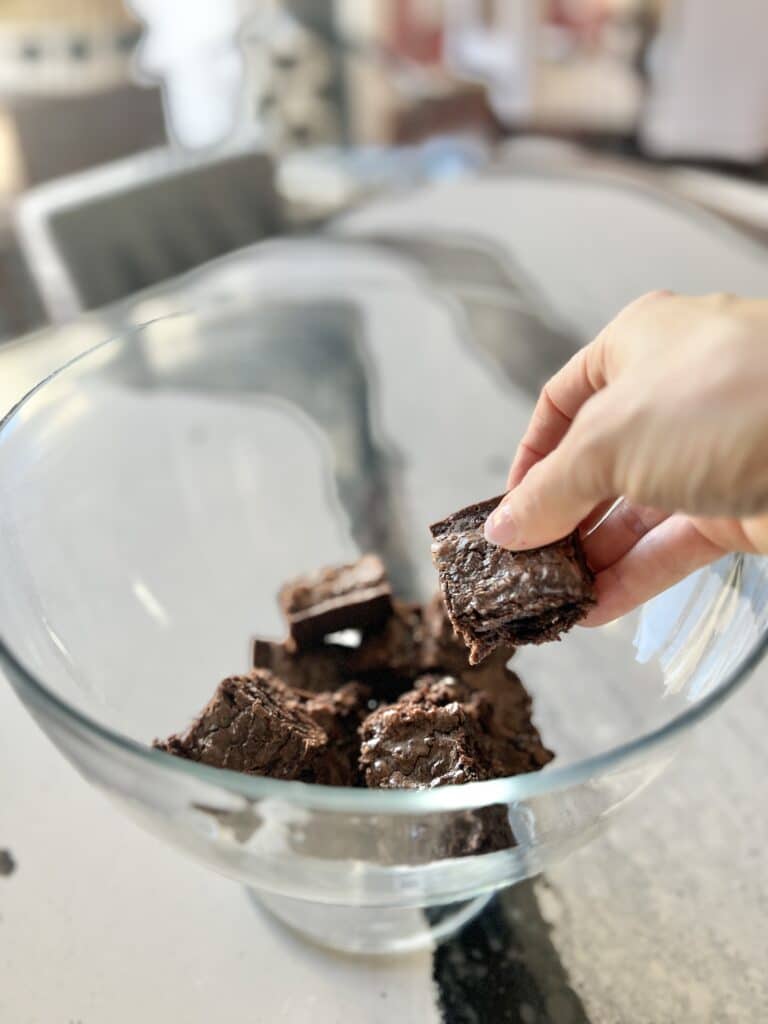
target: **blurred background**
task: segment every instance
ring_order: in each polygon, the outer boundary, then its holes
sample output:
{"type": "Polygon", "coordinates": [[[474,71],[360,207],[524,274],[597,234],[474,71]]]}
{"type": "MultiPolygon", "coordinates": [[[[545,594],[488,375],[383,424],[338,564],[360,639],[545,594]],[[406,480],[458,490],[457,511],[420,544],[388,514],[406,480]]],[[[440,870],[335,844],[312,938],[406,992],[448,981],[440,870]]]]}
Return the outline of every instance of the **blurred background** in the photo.
{"type": "Polygon", "coordinates": [[[633,181],[653,182],[717,211],[755,237],[768,239],[768,62],[765,58],[768,10],[764,0],[474,0],[186,0],[173,0],[0,0],[0,341],[132,294],[227,252],[274,235],[307,231],[366,197],[419,183],[502,168],[546,171],[594,164],[633,181]]]}

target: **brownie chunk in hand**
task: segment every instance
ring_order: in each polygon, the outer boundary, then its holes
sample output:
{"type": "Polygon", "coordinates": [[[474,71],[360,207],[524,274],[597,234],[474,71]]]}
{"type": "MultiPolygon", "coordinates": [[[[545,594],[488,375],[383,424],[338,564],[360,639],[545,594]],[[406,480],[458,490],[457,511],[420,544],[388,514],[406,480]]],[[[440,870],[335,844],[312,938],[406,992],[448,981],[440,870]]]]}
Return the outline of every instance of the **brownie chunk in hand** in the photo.
{"type": "Polygon", "coordinates": [[[594,602],[593,576],[586,563],[577,533],[548,546],[523,552],[514,552],[488,543],[483,536],[483,523],[501,500],[499,496],[463,509],[430,527],[433,538],[432,556],[439,575],[445,605],[454,628],[470,649],[469,662],[476,665],[497,647],[543,642],[557,639],[583,617],[594,602]]]}
{"type": "Polygon", "coordinates": [[[442,595],[439,591],[423,608],[423,639],[421,653],[422,668],[426,673],[435,671],[450,674],[473,684],[473,677],[492,675],[494,679],[503,674],[503,669],[514,653],[514,647],[499,647],[479,667],[470,665],[468,651],[463,641],[455,631],[446,609],[442,595]]]}
{"type": "Polygon", "coordinates": [[[288,623],[291,641],[298,650],[321,642],[326,635],[345,629],[365,629],[377,626],[386,620],[392,609],[391,590],[383,563],[377,555],[366,555],[353,564],[327,568],[287,583],[280,589],[279,598],[282,611],[288,623]]]}

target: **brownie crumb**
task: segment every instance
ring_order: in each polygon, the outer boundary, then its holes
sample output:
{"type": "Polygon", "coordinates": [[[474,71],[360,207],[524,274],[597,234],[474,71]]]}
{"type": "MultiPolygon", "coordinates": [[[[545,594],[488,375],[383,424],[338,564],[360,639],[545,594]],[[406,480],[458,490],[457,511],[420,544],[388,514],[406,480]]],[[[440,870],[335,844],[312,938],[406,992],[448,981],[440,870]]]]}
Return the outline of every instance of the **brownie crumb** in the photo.
{"type": "Polygon", "coordinates": [[[476,665],[498,647],[532,643],[537,644],[557,639],[583,617],[594,603],[594,578],[586,563],[578,534],[574,533],[554,544],[524,552],[514,552],[488,543],[483,536],[484,521],[501,500],[500,496],[463,509],[430,527],[433,538],[432,556],[439,575],[445,605],[454,628],[469,649],[469,662],[476,665]]]}

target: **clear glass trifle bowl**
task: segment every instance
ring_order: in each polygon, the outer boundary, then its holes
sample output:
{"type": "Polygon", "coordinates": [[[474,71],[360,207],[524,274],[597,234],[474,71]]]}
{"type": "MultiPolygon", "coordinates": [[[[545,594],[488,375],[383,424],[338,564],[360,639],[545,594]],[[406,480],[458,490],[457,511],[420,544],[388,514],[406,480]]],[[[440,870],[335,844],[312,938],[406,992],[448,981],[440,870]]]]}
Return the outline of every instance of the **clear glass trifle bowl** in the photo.
{"type": "Polygon", "coordinates": [[[517,650],[512,663],[534,697],[534,719],[556,759],[538,773],[425,791],[344,789],[246,776],[175,758],[151,748],[151,741],[183,727],[204,704],[221,678],[248,670],[250,637],[283,635],[275,594],[283,580],[375,550],[384,558],[399,595],[426,601],[436,590],[427,523],[501,490],[508,457],[533,405],[536,380],[562,340],[521,301],[510,311],[518,327],[499,331],[500,283],[486,282],[460,301],[416,269],[417,256],[371,240],[267,243],[243,259],[210,270],[191,310],[121,329],[34,388],[3,420],[0,431],[0,652],[4,673],[44,731],[86,778],[149,830],[246,886],[282,921],[317,942],[350,952],[404,952],[447,936],[480,909],[493,891],[533,875],[594,836],[614,813],[662,772],[693,726],[743,683],[768,643],[768,563],[756,557],[732,556],[701,572],[622,620],[597,630],[574,629],[562,642],[517,650]],[[488,813],[505,815],[515,840],[504,850],[459,856],[445,839],[488,813]]]}

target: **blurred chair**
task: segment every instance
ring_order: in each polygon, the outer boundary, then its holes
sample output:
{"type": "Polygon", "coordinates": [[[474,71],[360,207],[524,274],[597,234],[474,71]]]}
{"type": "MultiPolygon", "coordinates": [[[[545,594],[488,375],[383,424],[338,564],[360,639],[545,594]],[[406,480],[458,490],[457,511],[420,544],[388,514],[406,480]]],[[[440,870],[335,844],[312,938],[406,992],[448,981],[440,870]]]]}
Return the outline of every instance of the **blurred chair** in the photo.
{"type": "Polygon", "coordinates": [[[101,306],[188,270],[222,254],[278,233],[282,221],[280,203],[274,187],[273,163],[264,151],[250,144],[210,157],[193,156],[163,147],[49,182],[25,193],[16,204],[14,221],[20,244],[47,313],[54,322],[68,319],[87,309],[101,306]]]}
{"type": "Polygon", "coordinates": [[[31,187],[60,176],[76,173],[99,164],[120,159],[167,143],[160,91],[122,83],[110,89],[70,94],[16,97],[8,103],[8,112],[12,121],[19,147],[25,185],[31,187]]]}

